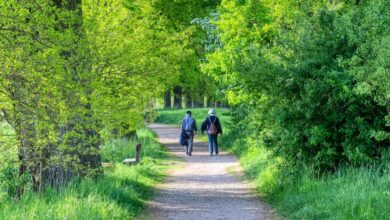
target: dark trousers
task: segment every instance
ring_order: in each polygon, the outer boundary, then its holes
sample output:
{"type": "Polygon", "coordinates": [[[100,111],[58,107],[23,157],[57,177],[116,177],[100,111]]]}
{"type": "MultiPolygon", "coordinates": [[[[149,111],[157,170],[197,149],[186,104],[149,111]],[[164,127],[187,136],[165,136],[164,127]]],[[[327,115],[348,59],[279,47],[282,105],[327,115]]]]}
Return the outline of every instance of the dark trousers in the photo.
{"type": "Polygon", "coordinates": [[[219,153],[218,149],[218,145],[217,140],[218,135],[210,135],[209,133],[208,137],[209,145],[209,151],[210,155],[213,155],[213,153],[217,154],[219,153]]]}
{"type": "Polygon", "coordinates": [[[188,137],[188,144],[186,146],[186,153],[189,155],[191,155],[193,147],[194,132],[190,131],[185,131],[188,137]]]}

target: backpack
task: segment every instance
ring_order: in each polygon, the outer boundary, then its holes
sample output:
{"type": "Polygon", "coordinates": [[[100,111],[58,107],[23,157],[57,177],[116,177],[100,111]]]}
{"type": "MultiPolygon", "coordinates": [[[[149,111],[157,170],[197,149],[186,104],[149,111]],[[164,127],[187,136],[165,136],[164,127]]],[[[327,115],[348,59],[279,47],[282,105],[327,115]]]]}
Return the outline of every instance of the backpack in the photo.
{"type": "Polygon", "coordinates": [[[194,129],[194,125],[195,121],[194,118],[190,117],[187,117],[183,120],[185,121],[185,125],[184,130],[192,130],[194,129]]]}
{"type": "Polygon", "coordinates": [[[218,132],[218,130],[216,126],[215,127],[215,123],[217,119],[216,117],[213,123],[210,118],[209,116],[208,119],[210,120],[210,124],[211,123],[209,128],[208,129],[208,134],[211,135],[216,135],[218,132]]]}

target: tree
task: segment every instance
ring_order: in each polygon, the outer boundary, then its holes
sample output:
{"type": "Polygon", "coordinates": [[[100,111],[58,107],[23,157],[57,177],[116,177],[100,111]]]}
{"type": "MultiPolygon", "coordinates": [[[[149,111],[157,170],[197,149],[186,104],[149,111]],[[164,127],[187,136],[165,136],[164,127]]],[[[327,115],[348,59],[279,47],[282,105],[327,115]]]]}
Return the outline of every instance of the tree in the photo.
{"type": "Polygon", "coordinates": [[[203,40],[206,35],[197,24],[192,22],[194,19],[205,16],[217,7],[220,1],[205,0],[199,0],[191,1],[187,0],[173,1],[164,0],[162,1],[149,1],[150,10],[154,13],[158,13],[159,19],[164,19],[164,32],[168,32],[175,39],[173,43],[181,46],[176,50],[177,56],[171,62],[176,64],[178,76],[167,85],[165,96],[165,107],[170,107],[169,102],[168,91],[173,90],[173,94],[174,100],[173,107],[181,108],[182,96],[184,95],[188,105],[193,100],[203,100],[205,95],[214,94],[214,88],[213,83],[208,76],[203,74],[200,70],[199,65],[204,56],[203,40]]]}
{"type": "Polygon", "coordinates": [[[388,34],[384,25],[388,15],[380,10],[389,6],[383,1],[366,3],[351,1],[336,2],[300,1],[222,1],[218,18],[214,21],[221,46],[207,55],[207,61],[201,69],[223,83],[225,93],[233,110],[233,119],[239,128],[248,128],[242,132],[258,146],[267,147],[277,156],[283,157],[287,163],[294,165],[306,164],[313,165],[322,170],[333,170],[343,164],[371,164],[383,160],[387,156],[388,135],[389,127],[387,123],[389,111],[386,99],[390,87],[387,82],[388,72],[385,66],[387,54],[378,47],[384,47],[388,34]]]}
{"type": "Polygon", "coordinates": [[[20,175],[31,174],[34,189],[41,191],[47,186],[59,187],[74,176],[83,176],[98,172],[100,165],[100,157],[98,151],[100,140],[97,130],[97,125],[91,107],[92,82],[94,78],[90,63],[88,46],[83,27],[81,1],[42,1],[38,4],[32,3],[20,4],[16,1],[10,1],[3,4],[2,11],[3,17],[1,26],[3,30],[1,45],[4,50],[1,61],[7,67],[1,73],[1,78],[4,86],[2,91],[7,102],[2,111],[8,123],[12,125],[17,134],[19,142],[20,175]]]}
{"type": "Polygon", "coordinates": [[[152,107],[152,99],[172,85],[178,75],[182,46],[176,42],[176,36],[171,36],[172,32],[164,30],[167,20],[160,19],[158,10],[150,10],[151,3],[147,1],[128,2],[119,0],[93,1],[70,0],[56,1],[39,0],[32,2],[28,1],[23,4],[16,1],[1,2],[0,37],[0,61],[4,68],[0,71],[1,93],[1,122],[5,121],[14,128],[18,140],[20,164],[20,175],[30,176],[35,190],[41,191],[47,186],[58,187],[73,177],[83,177],[87,175],[94,175],[101,172],[100,167],[99,144],[113,133],[125,136],[133,132],[139,127],[144,125],[144,120],[152,107]]]}

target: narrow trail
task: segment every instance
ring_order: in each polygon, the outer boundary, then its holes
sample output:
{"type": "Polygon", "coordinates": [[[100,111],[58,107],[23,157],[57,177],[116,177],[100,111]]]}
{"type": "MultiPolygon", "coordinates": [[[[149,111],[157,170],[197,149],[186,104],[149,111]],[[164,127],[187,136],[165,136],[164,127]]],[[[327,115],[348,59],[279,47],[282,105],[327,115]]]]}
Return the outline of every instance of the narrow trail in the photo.
{"type": "Polygon", "coordinates": [[[170,170],[169,174],[165,182],[157,187],[157,192],[154,200],[149,203],[150,219],[165,220],[184,220],[227,219],[241,220],[250,219],[275,219],[271,208],[258,200],[250,184],[242,180],[227,170],[240,168],[236,157],[223,151],[217,156],[210,157],[207,148],[207,143],[199,142],[195,142],[192,157],[186,156],[184,148],[178,144],[179,129],[172,126],[157,124],[152,124],[148,126],[156,132],[159,138],[159,142],[167,146],[168,150],[185,161],[183,167],[170,170]]]}

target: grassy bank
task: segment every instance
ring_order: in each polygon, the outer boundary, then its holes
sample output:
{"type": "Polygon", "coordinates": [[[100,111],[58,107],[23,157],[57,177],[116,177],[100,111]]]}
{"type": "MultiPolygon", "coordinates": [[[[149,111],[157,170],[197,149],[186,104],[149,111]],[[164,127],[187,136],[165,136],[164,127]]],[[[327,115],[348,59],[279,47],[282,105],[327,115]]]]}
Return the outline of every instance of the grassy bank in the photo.
{"type": "MultiPolygon", "coordinates": [[[[168,156],[162,150],[151,131],[147,129],[138,130],[138,136],[143,147],[142,152],[141,163],[135,166],[128,167],[119,163],[122,159],[130,157],[134,152],[134,148],[135,142],[123,139],[107,141],[105,146],[102,147],[102,155],[104,161],[113,163],[114,167],[105,168],[103,175],[97,179],[85,179],[81,181],[75,181],[59,190],[48,189],[41,195],[29,191],[25,193],[21,200],[16,202],[6,194],[9,189],[4,176],[0,178],[0,219],[134,219],[136,215],[140,213],[144,206],[146,201],[152,197],[154,185],[163,180],[165,167],[162,162],[168,156]]],[[[0,172],[3,176],[5,172],[0,172]]]]}
{"type": "MultiPolygon", "coordinates": [[[[373,167],[369,168],[358,168],[346,167],[333,174],[318,175],[315,170],[308,168],[303,168],[299,170],[294,170],[283,165],[283,159],[271,158],[268,151],[260,147],[256,147],[254,142],[242,138],[232,133],[226,132],[221,140],[221,144],[225,148],[235,153],[239,158],[247,177],[255,183],[259,196],[268,201],[277,212],[288,219],[390,219],[390,171],[373,167]]],[[[185,110],[167,110],[159,112],[159,122],[174,124],[179,124],[185,110]]],[[[207,112],[207,109],[198,109],[193,111],[195,117],[199,114],[201,115],[207,112]]],[[[222,121],[229,121],[227,114],[223,113],[222,121]]],[[[230,123],[224,123],[228,126],[230,123]]]]}
{"type": "Polygon", "coordinates": [[[389,205],[390,203],[390,172],[381,170],[377,168],[354,168],[350,167],[341,169],[335,173],[322,175],[318,176],[315,171],[309,168],[305,168],[294,173],[277,165],[282,163],[274,159],[270,159],[265,151],[258,148],[251,147],[250,150],[242,155],[241,161],[248,177],[253,180],[256,184],[258,192],[261,196],[265,197],[278,212],[290,219],[389,219],[390,213],[389,205]]]}

